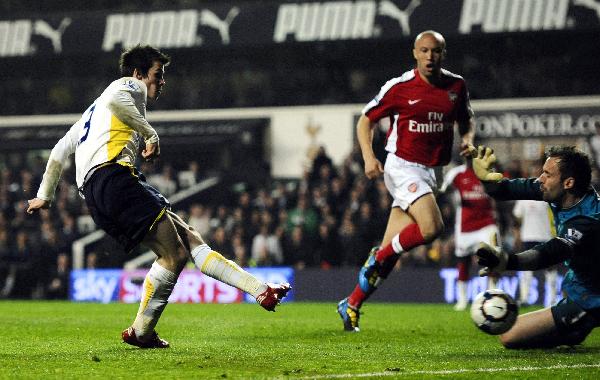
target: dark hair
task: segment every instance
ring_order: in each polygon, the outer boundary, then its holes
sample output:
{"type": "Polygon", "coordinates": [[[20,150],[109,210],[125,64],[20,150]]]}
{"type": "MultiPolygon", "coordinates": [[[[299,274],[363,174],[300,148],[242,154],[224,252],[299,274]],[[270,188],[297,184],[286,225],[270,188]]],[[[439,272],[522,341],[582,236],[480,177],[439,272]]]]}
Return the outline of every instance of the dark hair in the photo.
{"type": "Polygon", "coordinates": [[[123,52],[120,58],[119,62],[121,74],[123,76],[132,76],[135,69],[136,69],[145,77],[147,76],[150,69],[156,60],[165,66],[169,64],[171,58],[157,49],[149,45],[141,46],[139,44],[123,52]]]}
{"type": "Polygon", "coordinates": [[[591,163],[588,155],[578,149],[574,146],[553,146],[547,150],[547,157],[558,158],[557,163],[561,176],[561,180],[571,177],[575,179],[575,184],[573,190],[577,195],[582,195],[589,190],[591,181],[591,163]]]}

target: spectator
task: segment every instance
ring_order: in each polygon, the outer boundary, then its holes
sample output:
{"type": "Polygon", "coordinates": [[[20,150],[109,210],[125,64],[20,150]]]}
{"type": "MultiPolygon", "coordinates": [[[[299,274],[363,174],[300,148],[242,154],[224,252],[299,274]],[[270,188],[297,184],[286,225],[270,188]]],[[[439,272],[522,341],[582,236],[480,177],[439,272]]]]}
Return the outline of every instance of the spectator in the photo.
{"type": "Polygon", "coordinates": [[[66,253],[60,253],[57,257],[56,264],[51,271],[46,288],[46,297],[49,299],[68,299],[69,269],[69,259],[66,253]]]}
{"type": "Polygon", "coordinates": [[[280,265],[283,261],[283,255],[279,236],[272,232],[267,224],[262,224],[257,235],[254,236],[252,243],[251,256],[254,263],[258,266],[271,266],[280,265]]]}
{"type": "Polygon", "coordinates": [[[333,228],[335,227],[323,221],[319,226],[318,238],[315,250],[315,255],[320,265],[321,269],[329,269],[333,266],[341,266],[343,258],[341,254],[342,250],[339,245],[337,240],[337,236],[333,228]]]}
{"type": "Polygon", "coordinates": [[[210,228],[211,213],[209,208],[197,203],[193,203],[190,208],[190,213],[188,221],[188,224],[201,234],[202,236],[206,236],[209,232],[210,228]]]}
{"type": "Polygon", "coordinates": [[[306,237],[303,228],[299,225],[295,225],[292,229],[290,234],[287,237],[285,241],[284,252],[284,264],[295,268],[301,270],[308,266],[314,265],[314,261],[312,256],[313,250],[306,237]]]}
{"type": "Polygon", "coordinates": [[[318,226],[318,215],[314,209],[310,206],[306,196],[300,196],[298,200],[296,208],[289,211],[288,216],[288,224],[287,231],[290,232],[297,226],[301,227],[307,234],[312,235],[316,234],[318,226]]]}

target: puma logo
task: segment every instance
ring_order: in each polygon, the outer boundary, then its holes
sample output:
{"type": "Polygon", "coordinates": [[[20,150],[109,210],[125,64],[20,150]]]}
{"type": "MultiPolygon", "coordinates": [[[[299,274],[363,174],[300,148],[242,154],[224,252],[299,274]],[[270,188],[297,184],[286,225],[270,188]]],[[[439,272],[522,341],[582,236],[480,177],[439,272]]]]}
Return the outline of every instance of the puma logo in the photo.
{"type": "Polygon", "coordinates": [[[46,21],[42,20],[35,20],[33,28],[33,33],[49,39],[51,42],[55,53],[62,53],[62,37],[66,28],[72,23],[72,19],[66,16],[61,22],[59,26],[56,30],[51,27],[46,21]]]}
{"type": "Polygon", "coordinates": [[[413,105],[421,101],[421,99],[416,99],[414,100],[408,100],[408,104],[411,105],[413,105]]]}
{"type": "Polygon", "coordinates": [[[574,0],[572,5],[581,6],[595,11],[598,18],[600,21],[600,3],[597,2],[593,0],[574,0]]]}
{"type": "Polygon", "coordinates": [[[240,12],[239,7],[234,7],[229,10],[227,15],[224,20],[221,20],[216,14],[209,10],[205,9],[201,11],[200,16],[200,24],[217,30],[219,33],[223,43],[226,45],[230,43],[230,25],[240,12]]]}
{"type": "Polygon", "coordinates": [[[409,19],[414,11],[414,9],[421,5],[421,0],[412,0],[409,4],[404,10],[400,10],[392,1],[384,0],[380,2],[378,11],[380,15],[390,17],[396,20],[399,24],[402,30],[403,35],[406,36],[410,35],[410,28],[409,19]]]}

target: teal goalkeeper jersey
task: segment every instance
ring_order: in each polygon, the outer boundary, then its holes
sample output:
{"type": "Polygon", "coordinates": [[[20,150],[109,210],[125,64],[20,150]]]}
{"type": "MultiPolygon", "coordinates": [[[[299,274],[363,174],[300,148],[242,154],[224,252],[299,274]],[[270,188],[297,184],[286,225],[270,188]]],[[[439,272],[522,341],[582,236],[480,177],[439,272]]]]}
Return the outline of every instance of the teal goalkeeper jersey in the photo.
{"type": "MultiPolygon", "coordinates": [[[[564,263],[569,269],[562,283],[562,290],[575,302],[585,309],[600,308],[600,197],[592,188],[577,204],[565,209],[560,208],[550,202],[550,206],[554,216],[557,234],[557,238],[571,247],[573,251],[572,257],[564,263]]],[[[539,181],[535,178],[521,179],[501,180],[490,194],[497,200],[512,200],[523,199],[542,200],[542,194],[539,181]]]]}

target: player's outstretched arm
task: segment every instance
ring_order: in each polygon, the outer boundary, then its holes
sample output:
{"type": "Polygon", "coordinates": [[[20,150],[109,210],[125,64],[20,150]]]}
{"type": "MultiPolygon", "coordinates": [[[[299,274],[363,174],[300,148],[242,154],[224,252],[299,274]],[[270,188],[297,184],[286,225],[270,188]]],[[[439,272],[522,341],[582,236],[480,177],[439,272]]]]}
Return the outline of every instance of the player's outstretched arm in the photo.
{"type": "Polygon", "coordinates": [[[68,160],[69,156],[74,153],[78,138],[78,131],[80,127],[76,122],[57,143],[53,148],[50,154],[43,177],[35,198],[28,201],[28,206],[26,211],[29,215],[40,209],[45,209],[49,208],[62,173],[63,168],[68,160]]]}
{"type": "Polygon", "coordinates": [[[471,154],[473,162],[473,169],[477,177],[483,182],[499,182],[503,177],[502,173],[495,172],[493,167],[497,160],[495,155],[493,149],[485,146],[480,146],[476,148],[470,145],[469,150],[471,154]]]}
{"type": "Polygon", "coordinates": [[[47,200],[42,199],[38,198],[33,198],[35,199],[28,200],[28,207],[26,211],[28,214],[32,214],[40,209],[48,209],[51,203],[47,200]]]}

